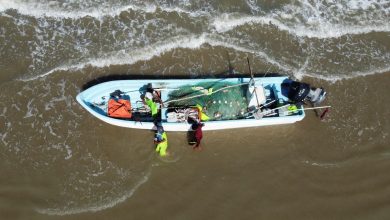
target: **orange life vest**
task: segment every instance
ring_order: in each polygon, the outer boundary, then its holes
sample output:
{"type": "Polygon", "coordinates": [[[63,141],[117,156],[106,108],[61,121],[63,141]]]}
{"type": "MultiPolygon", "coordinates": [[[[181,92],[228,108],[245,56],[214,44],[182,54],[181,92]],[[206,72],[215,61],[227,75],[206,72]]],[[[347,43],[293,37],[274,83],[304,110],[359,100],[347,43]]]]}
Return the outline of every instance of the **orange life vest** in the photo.
{"type": "Polygon", "coordinates": [[[108,103],[108,112],[107,110],[108,116],[116,118],[131,118],[132,116],[131,108],[131,104],[129,100],[121,99],[120,98],[117,102],[115,99],[110,99],[108,103]]]}

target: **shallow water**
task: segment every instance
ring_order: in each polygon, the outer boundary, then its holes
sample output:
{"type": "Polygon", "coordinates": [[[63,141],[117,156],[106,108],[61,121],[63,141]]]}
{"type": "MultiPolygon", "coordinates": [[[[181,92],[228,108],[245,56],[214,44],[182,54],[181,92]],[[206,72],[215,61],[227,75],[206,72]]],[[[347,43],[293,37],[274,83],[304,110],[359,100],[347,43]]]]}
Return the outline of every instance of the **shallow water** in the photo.
{"type": "Polygon", "coordinates": [[[233,1],[227,0],[209,2],[180,0],[176,1],[86,1],[0,0],[0,151],[0,219],[260,219],[387,219],[389,215],[390,181],[387,171],[390,166],[390,103],[390,61],[390,3],[386,1],[282,1],[274,2],[258,0],[233,1]],[[75,97],[85,86],[104,78],[128,77],[213,76],[248,72],[246,60],[248,55],[253,69],[257,73],[277,72],[326,88],[328,95],[325,104],[333,106],[325,120],[319,121],[313,112],[309,112],[304,120],[295,124],[248,129],[204,132],[202,152],[193,152],[186,142],[186,133],[168,133],[171,154],[170,158],[162,159],[153,154],[152,132],[115,127],[100,121],[89,114],[76,102],[75,97]]]}

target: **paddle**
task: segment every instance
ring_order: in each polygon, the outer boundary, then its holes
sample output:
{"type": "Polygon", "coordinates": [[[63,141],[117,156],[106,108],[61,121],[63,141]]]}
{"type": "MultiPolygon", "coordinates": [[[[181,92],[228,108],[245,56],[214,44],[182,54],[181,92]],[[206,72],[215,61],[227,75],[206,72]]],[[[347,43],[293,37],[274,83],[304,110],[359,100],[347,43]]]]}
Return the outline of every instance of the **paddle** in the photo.
{"type": "Polygon", "coordinates": [[[312,107],[313,108],[307,108],[304,110],[308,109],[312,109],[315,113],[316,116],[322,121],[326,115],[329,111],[329,108],[332,106],[328,106],[316,107],[315,104],[311,103],[312,107]],[[319,113],[317,110],[317,109],[321,109],[324,108],[326,109],[321,113],[321,116],[319,113]]]}
{"type": "Polygon", "coordinates": [[[329,109],[330,108],[326,108],[323,112],[320,117],[320,120],[323,120],[326,114],[328,113],[329,109]]]}

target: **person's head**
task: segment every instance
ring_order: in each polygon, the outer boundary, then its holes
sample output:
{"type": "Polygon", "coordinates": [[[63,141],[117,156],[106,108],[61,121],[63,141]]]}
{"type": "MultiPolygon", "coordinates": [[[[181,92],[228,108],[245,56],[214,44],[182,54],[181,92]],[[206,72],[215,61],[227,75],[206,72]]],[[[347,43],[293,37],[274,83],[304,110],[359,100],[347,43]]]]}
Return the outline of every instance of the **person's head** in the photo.
{"type": "Polygon", "coordinates": [[[161,134],[157,132],[155,136],[154,141],[158,143],[159,142],[163,141],[163,139],[162,134],[161,134]]]}
{"type": "Polygon", "coordinates": [[[151,83],[148,83],[147,86],[146,91],[152,93],[154,92],[152,91],[154,91],[151,83]]]}

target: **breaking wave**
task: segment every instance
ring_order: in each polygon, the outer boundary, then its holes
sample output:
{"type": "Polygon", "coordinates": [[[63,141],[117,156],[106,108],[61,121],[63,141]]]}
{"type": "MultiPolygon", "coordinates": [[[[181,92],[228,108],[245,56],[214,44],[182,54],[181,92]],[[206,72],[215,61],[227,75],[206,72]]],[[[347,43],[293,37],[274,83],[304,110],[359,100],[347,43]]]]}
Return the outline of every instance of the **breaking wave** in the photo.
{"type": "Polygon", "coordinates": [[[325,74],[320,71],[316,72],[311,72],[305,70],[308,65],[308,60],[299,68],[289,65],[280,60],[271,56],[264,52],[243,46],[238,45],[238,43],[223,37],[218,37],[214,35],[203,34],[199,36],[186,36],[174,37],[162,42],[157,43],[140,49],[128,51],[124,50],[109,54],[107,54],[99,58],[89,59],[88,61],[72,65],[60,66],[40,75],[29,77],[25,77],[18,79],[21,81],[30,81],[46,77],[52,74],[62,71],[76,71],[81,70],[87,67],[92,67],[101,68],[108,67],[112,65],[131,65],[141,61],[147,61],[163,55],[176,49],[190,49],[195,50],[200,48],[205,45],[209,45],[215,47],[222,47],[245,53],[251,54],[286,72],[292,72],[293,76],[298,79],[302,79],[304,77],[316,78],[332,82],[359,77],[390,72],[390,67],[386,67],[373,68],[363,71],[356,71],[345,73],[341,71],[336,74],[325,74]]]}
{"type": "Polygon", "coordinates": [[[311,73],[303,73],[296,78],[300,79],[304,77],[303,76],[320,79],[331,82],[336,82],[342,80],[352,79],[358,77],[371,76],[369,75],[382,74],[389,73],[390,71],[390,67],[383,67],[385,68],[370,69],[372,70],[362,71],[355,71],[351,73],[347,74],[338,73],[338,75],[336,75],[328,76],[319,74],[311,73]]]}
{"type": "Polygon", "coordinates": [[[27,78],[21,78],[20,81],[29,81],[38,79],[59,71],[74,71],[82,69],[88,66],[99,67],[97,68],[107,67],[111,65],[130,65],[140,61],[146,61],[158,56],[160,56],[167,52],[177,49],[198,49],[203,45],[207,44],[213,46],[219,46],[236,50],[237,51],[253,54],[263,59],[269,63],[278,67],[283,70],[288,71],[292,70],[292,68],[280,63],[275,59],[263,52],[254,50],[230,43],[228,39],[216,39],[209,35],[204,34],[200,36],[195,36],[175,37],[159,43],[136,50],[128,51],[124,50],[119,52],[96,59],[92,59],[86,62],[73,65],[69,65],[55,68],[43,74],[27,78]]]}
{"type": "Polygon", "coordinates": [[[208,5],[204,7],[194,9],[168,4],[159,4],[153,3],[137,2],[130,4],[126,4],[119,2],[108,2],[84,1],[81,3],[75,0],[67,0],[64,2],[59,2],[51,1],[47,3],[43,1],[19,0],[14,1],[0,0],[0,13],[12,9],[17,10],[20,14],[36,17],[45,17],[68,18],[78,19],[85,17],[91,17],[99,19],[107,16],[111,17],[115,17],[126,11],[134,11],[151,14],[161,11],[172,13],[185,14],[191,17],[206,17],[209,21],[209,25],[208,29],[214,29],[218,32],[225,32],[240,26],[248,24],[252,25],[256,24],[276,26],[279,30],[286,31],[295,36],[313,38],[337,38],[346,35],[351,35],[366,34],[372,32],[390,32],[390,2],[383,0],[374,1],[370,0],[344,1],[339,2],[325,1],[312,1],[304,0],[283,5],[283,7],[267,12],[262,12],[261,7],[251,0],[246,0],[246,3],[250,8],[252,15],[230,12],[218,13],[218,8],[212,8],[208,5]]]}
{"type": "MultiPolygon", "coordinates": [[[[249,7],[249,11],[223,11],[211,3],[192,3],[188,1],[181,1],[170,3],[163,1],[156,3],[145,1],[135,1],[128,3],[118,0],[108,2],[87,0],[81,2],[77,0],[53,1],[48,2],[41,0],[18,0],[14,1],[0,0],[0,15],[13,18],[21,37],[30,37],[24,51],[17,50],[14,55],[16,60],[21,56],[31,57],[24,74],[18,80],[27,81],[43,78],[55,72],[80,70],[88,66],[100,68],[112,65],[129,65],[142,61],[146,61],[170,51],[181,48],[195,50],[206,44],[232,49],[240,53],[250,53],[285,72],[293,72],[297,78],[307,75],[331,81],[382,72],[389,68],[381,64],[379,68],[372,67],[367,71],[364,67],[360,73],[345,69],[348,74],[339,73],[331,76],[326,75],[327,70],[310,66],[320,72],[315,74],[305,71],[305,63],[287,63],[282,60],[291,60],[296,57],[285,57],[266,45],[263,39],[252,39],[250,32],[262,33],[266,30],[272,29],[274,36],[288,34],[287,40],[296,41],[292,44],[310,45],[312,41],[321,41],[314,47],[334,47],[325,41],[335,41],[353,35],[364,35],[374,32],[390,33],[390,2],[383,0],[364,0],[335,2],[331,1],[293,1],[286,3],[280,3],[272,9],[266,10],[259,1],[245,0],[245,4],[249,7]],[[184,26],[178,21],[183,19],[190,27],[184,26]],[[22,15],[7,12],[13,9],[22,15]],[[98,39],[93,35],[98,31],[98,39]],[[31,19],[24,16],[31,16],[37,20],[31,19]],[[33,36],[26,36],[30,32],[33,36]]],[[[372,55],[373,49],[368,48],[360,57],[372,55]]],[[[382,48],[375,57],[382,57],[387,48],[382,48]]],[[[6,43],[13,35],[7,32],[4,38],[6,43]]],[[[346,61],[349,66],[353,65],[352,58],[346,61]]],[[[356,54],[351,48],[350,54],[356,54]]],[[[318,57],[323,54],[313,54],[318,57]]]]}
{"type": "Polygon", "coordinates": [[[373,32],[390,32],[390,23],[386,22],[382,24],[374,25],[366,25],[362,26],[358,25],[349,25],[326,23],[320,23],[315,27],[310,27],[303,25],[296,25],[290,26],[277,19],[270,17],[248,16],[241,16],[234,14],[225,14],[215,19],[212,23],[212,27],[219,33],[227,32],[241,26],[249,24],[254,25],[256,24],[276,26],[279,30],[286,31],[294,36],[303,37],[324,39],[325,38],[338,38],[345,35],[354,35],[365,34],[373,32]]]}
{"type": "Polygon", "coordinates": [[[133,188],[123,193],[123,195],[107,203],[97,204],[85,207],[79,208],[54,208],[40,209],[36,209],[37,212],[42,214],[51,215],[61,215],[59,216],[77,214],[87,212],[95,212],[99,211],[116,206],[116,205],[125,201],[131,197],[141,185],[148,181],[150,173],[150,172],[142,178],[133,188]]]}
{"type": "Polygon", "coordinates": [[[147,4],[142,2],[130,4],[113,3],[112,1],[84,1],[81,3],[77,0],[68,0],[64,2],[60,2],[50,1],[49,3],[38,1],[24,1],[18,0],[12,1],[4,0],[0,0],[0,12],[12,9],[16,10],[21,14],[29,16],[38,17],[68,18],[77,19],[85,17],[91,17],[99,19],[107,16],[112,17],[117,16],[126,11],[135,11],[152,14],[158,11],[182,13],[194,17],[207,15],[207,13],[202,11],[194,11],[188,10],[178,7],[165,6],[163,5],[147,4]]]}

